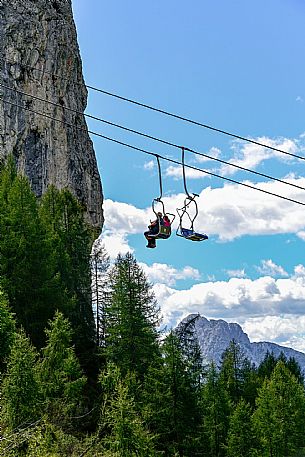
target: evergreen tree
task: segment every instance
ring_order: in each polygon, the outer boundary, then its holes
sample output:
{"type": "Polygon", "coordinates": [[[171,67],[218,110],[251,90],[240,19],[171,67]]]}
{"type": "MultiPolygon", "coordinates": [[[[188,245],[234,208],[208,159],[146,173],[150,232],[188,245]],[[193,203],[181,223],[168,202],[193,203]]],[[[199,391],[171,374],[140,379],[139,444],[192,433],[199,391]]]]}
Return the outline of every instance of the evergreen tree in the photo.
{"type": "Polygon", "coordinates": [[[252,408],[242,398],[233,412],[230,418],[230,422],[228,434],[227,457],[249,457],[253,456],[253,451],[255,447],[256,442],[253,430],[252,423],[252,408]]]}
{"type": "Polygon", "coordinates": [[[7,368],[7,372],[2,385],[1,412],[1,420],[5,426],[9,431],[33,422],[39,418],[40,410],[41,409],[39,387],[37,379],[36,364],[37,355],[35,350],[30,343],[29,339],[25,335],[24,331],[20,331],[15,337],[8,360],[7,368]]]}
{"type": "Polygon", "coordinates": [[[55,307],[52,292],[52,277],[47,260],[48,256],[44,234],[39,219],[36,198],[30,188],[28,180],[21,176],[16,176],[13,170],[13,165],[10,161],[1,173],[0,206],[2,210],[0,218],[0,269],[1,285],[8,298],[11,307],[16,316],[17,322],[23,326],[37,347],[42,345],[44,334],[43,330],[48,318],[52,317],[55,307]],[[7,188],[3,188],[4,183],[8,184],[7,188]]]}
{"type": "Polygon", "coordinates": [[[227,348],[224,352],[222,356],[222,362],[220,370],[220,382],[222,382],[229,395],[230,398],[236,406],[242,396],[244,387],[245,378],[244,380],[245,371],[249,366],[246,359],[243,354],[237,342],[233,339],[227,348]]]}
{"type": "MultiPolygon", "coordinates": [[[[122,380],[119,369],[112,364],[110,364],[107,371],[101,374],[100,380],[104,393],[106,397],[104,405],[102,419],[104,427],[108,428],[110,432],[103,440],[105,451],[103,455],[111,457],[154,457],[157,455],[154,450],[153,436],[146,430],[137,410],[134,399],[130,393],[130,383],[133,387],[135,381],[130,373],[122,380]]],[[[134,390],[132,386],[131,390],[134,390]]]]}
{"type": "Polygon", "coordinates": [[[78,408],[81,404],[83,390],[86,380],[82,374],[80,366],[72,346],[72,332],[71,327],[67,319],[65,319],[61,313],[57,312],[49,327],[46,331],[47,337],[47,343],[46,347],[42,349],[42,359],[39,365],[38,371],[44,405],[50,419],[58,423],[64,424],[71,414],[76,414],[78,408]]]}
{"type": "Polygon", "coordinates": [[[196,384],[196,374],[189,370],[188,364],[182,352],[179,340],[173,331],[167,337],[162,347],[162,363],[150,368],[146,377],[143,389],[143,413],[150,430],[158,436],[158,448],[163,451],[165,455],[192,456],[202,455],[202,451],[200,437],[200,430],[201,422],[199,400],[200,400],[199,391],[196,384]]]}
{"type": "Polygon", "coordinates": [[[187,361],[188,369],[192,374],[193,379],[196,386],[200,388],[203,378],[203,371],[204,371],[202,355],[200,347],[198,341],[196,329],[196,320],[201,317],[199,313],[186,321],[182,321],[179,325],[175,332],[179,340],[180,347],[183,355],[186,361],[187,361]]]}
{"type": "Polygon", "coordinates": [[[12,314],[9,309],[6,298],[0,289],[0,373],[3,372],[6,364],[6,358],[9,356],[10,348],[14,340],[16,331],[15,326],[15,322],[12,314]]]}
{"type": "Polygon", "coordinates": [[[128,253],[124,256],[119,255],[113,268],[110,273],[110,303],[106,312],[106,353],[110,361],[118,365],[123,375],[130,371],[136,373],[137,378],[143,379],[148,368],[159,355],[158,342],[157,343],[158,335],[156,328],[159,321],[159,310],[157,307],[155,298],[150,286],[143,272],[132,255],[128,253]]]}
{"type": "Polygon", "coordinates": [[[47,233],[48,245],[52,254],[50,261],[55,276],[61,284],[62,295],[65,299],[65,304],[58,305],[58,309],[62,311],[71,323],[73,331],[77,354],[87,373],[92,376],[97,372],[98,366],[95,354],[95,327],[91,301],[91,285],[90,254],[93,234],[84,221],[83,209],[74,196],[66,189],[60,191],[51,186],[41,199],[40,210],[40,216],[44,227],[47,233]]]}
{"type": "Polygon", "coordinates": [[[96,327],[96,334],[97,346],[103,345],[105,341],[105,329],[106,325],[105,318],[105,311],[107,304],[108,289],[107,280],[107,273],[110,264],[110,260],[105,248],[100,239],[97,239],[93,245],[91,255],[92,286],[92,303],[95,315],[96,327]]]}
{"type": "Polygon", "coordinates": [[[228,394],[224,387],[223,382],[220,382],[218,373],[214,364],[212,363],[208,372],[206,382],[203,388],[202,396],[203,424],[203,433],[209,457],[221,457],[225,455],[225,445],[227,438],[229,423],[229,418],[231,410],[229,398],[228,394]]]}
{"type": "Polygon", "coordinates": [[[263,456],[284,457],[289,457],[295,455],[296,450],[305,445],[304,431],[305,425],[305,400],[304,387],[300,385],[296,379],[285,366],[283,362],[278,362],[271,376],[270,380],[266,379],[259,393],[257,401],[257,409],[254,414],[253,419],[258,439],[260,443],[263,456]]]}

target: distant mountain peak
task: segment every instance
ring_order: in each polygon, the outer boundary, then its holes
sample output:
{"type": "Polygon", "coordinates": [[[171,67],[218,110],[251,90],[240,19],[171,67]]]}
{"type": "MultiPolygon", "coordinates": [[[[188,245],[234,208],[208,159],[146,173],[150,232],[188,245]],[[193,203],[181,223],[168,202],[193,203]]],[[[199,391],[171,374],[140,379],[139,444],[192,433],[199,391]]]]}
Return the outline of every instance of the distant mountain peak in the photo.
{"type": "Polygon", "coordinates": [[[177,331],[181,333],[191,326],[194,338],[196,338],[201,349],[202,355],[204,362],[209,363],[213,361],[217,364],[221,361],[221,356],[233,339],[240,347],[245,357],[257,366],[261,363],[268,351],[278,357],[282,351],[287,358],[293,357],[299,364],[305,373],[305,354],[299,351],[270,342],[259,342],[251,343],[248,336],[243,330],[241,326],[237,323],[230,323],[221,319],[208,319],[198,314],[193,313],[184,318],[177,326],[177,331]]]}

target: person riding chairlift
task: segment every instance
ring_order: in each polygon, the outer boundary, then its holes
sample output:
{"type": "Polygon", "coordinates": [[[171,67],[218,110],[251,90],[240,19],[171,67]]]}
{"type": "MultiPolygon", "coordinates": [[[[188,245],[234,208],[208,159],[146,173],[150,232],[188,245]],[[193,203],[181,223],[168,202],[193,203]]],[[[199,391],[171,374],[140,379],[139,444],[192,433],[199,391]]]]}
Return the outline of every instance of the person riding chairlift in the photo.
{"type": "Polygon", "coordinates": [[[167,216],[162,216],[162,212],[158,212],[157,215],[157,219],[151,223],[148,227],[148,231],[144,232],[144,235],[149,243],[145,246],[148,248],[155,248],[156,246],[156,236],[159,232],[160,228],[159,224],[167,226],[170,226],[170,222],[167,216]]]}

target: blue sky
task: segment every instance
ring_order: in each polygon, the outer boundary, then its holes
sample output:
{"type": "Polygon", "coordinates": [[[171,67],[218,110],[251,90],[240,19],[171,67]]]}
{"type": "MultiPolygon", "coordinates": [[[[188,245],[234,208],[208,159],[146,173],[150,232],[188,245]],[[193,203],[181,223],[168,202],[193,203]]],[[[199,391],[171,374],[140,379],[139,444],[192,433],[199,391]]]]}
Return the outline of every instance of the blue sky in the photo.
{"type": "MultiPolygon", "coordinates": [[[[72,0],[85,79],[88,84],[257,140],[305,157],[305,62],[303,58],[305,41],[305,5],[301,0],[237,1],[192,1],[116,2],[72,0]]],[[[150,207],[152,199],[159,194],[156,164],[147,155],[92,137],[104,189],[106,222],[102,238],[111,256],[131,249],[153,283],[166,323],[170,326],[190,312],[198,312],[209,318],[222,318],[240,323],[249,334],[251,340],[267,340],[289,345],[305,352],[305,266],[304,253],[305,231],[305,208],[297,205],[202,174],[188,176],[188,190],[198,193],[199,214],[195,229],[208,233],[210,240],[202,243],[192,243],[172,235],[170,240],[158,242],[157,250],[148,250],[142,234],[152,214],[150,207]]],[[[304,162],[252,145],[136,107],[90,90],[87,112],[117,123],[305,187],[304,162]]],[[[188,154],[187,163],[304,202],[305,192],[218,164],[214,161],[199,162],[197,157],[188,154]]],[[[96,122],[89,121],[91,129],[117,139],[180,161],[179,151],[96,122]]],[[[169,211],[174,211],[183,203],[183,186],[180,169],[162,160],[164,200],[169,211]]]]}

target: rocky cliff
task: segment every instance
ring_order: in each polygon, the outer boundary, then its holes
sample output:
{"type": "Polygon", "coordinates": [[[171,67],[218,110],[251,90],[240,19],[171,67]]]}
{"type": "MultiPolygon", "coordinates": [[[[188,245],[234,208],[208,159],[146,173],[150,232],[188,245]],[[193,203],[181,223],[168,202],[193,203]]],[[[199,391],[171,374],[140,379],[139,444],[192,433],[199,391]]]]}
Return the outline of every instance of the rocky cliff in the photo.
{"type": "Polygon", "coordinates": [[[91,139],[89,137],[84,116],[67,110],[63,107],[68,107],[81,113],[85,110],[87,99],[87,92],[83,79],[81,62],[72,11],[71,0],[0,0],[0,159],[12,152],[15,157],[19,171],[27,175],[34,191],[39,197],[51,183],[60,188],[68,187],[85,207],[88,221],[97,228],[101,228],[103,223],[102,200],[102,189],[91,139]],[[32,94],[60,105],[59,107],[40,101],[8,89],[9,87],[32,94]],[[48,114],[48,118],[16,106],[16,104],[38,112],[48,114]],[[55,122],[50,117],[55,118],[64,122],[55,122]]]}

